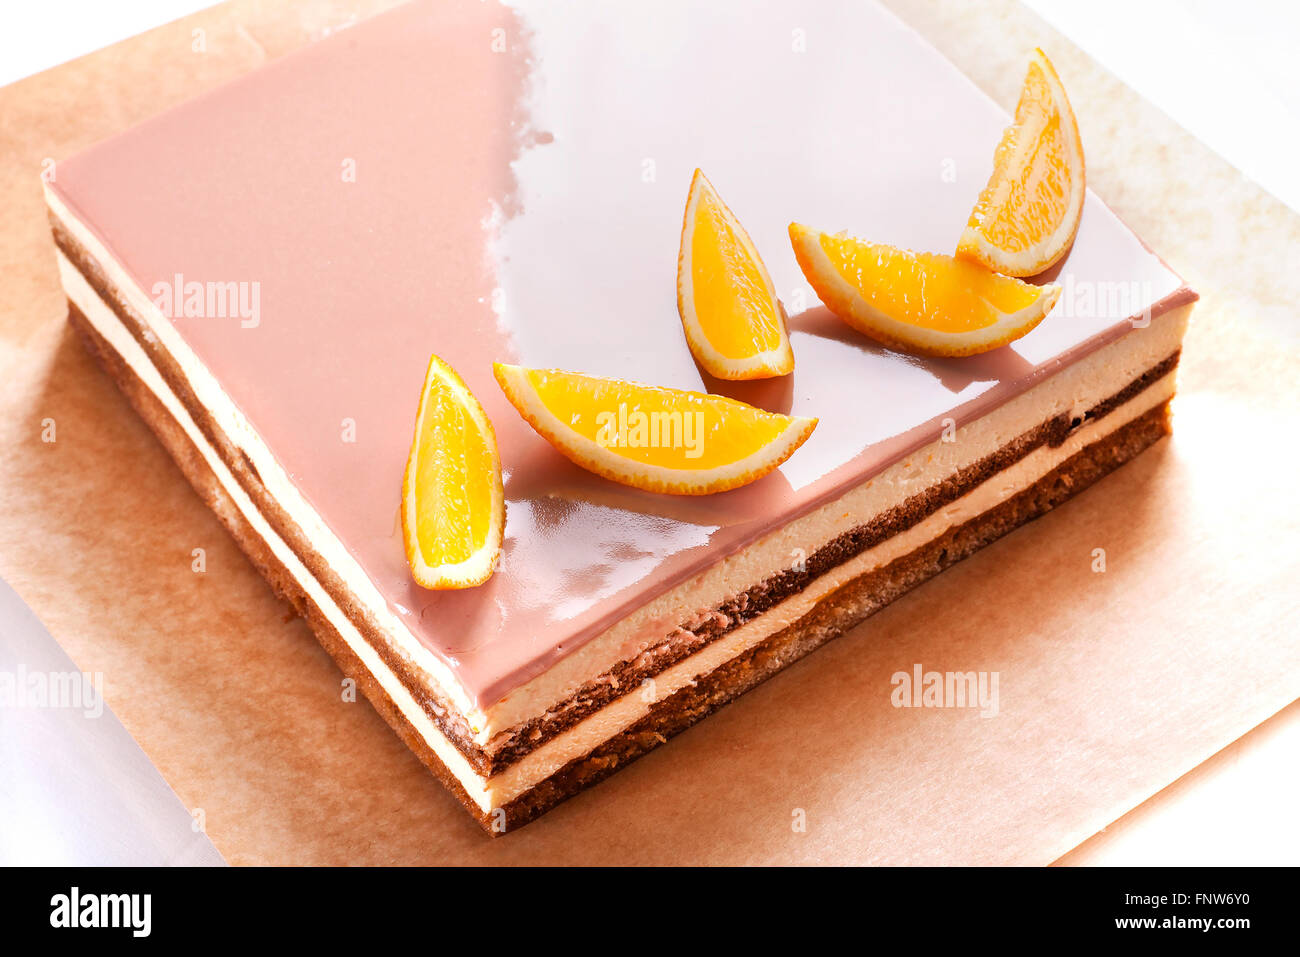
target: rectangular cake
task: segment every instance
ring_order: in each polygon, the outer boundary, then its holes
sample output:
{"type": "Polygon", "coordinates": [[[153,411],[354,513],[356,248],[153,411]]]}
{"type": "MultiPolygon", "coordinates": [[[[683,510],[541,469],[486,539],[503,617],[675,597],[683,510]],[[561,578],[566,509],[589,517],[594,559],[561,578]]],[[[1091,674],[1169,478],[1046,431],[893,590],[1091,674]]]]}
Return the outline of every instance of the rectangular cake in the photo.
{"type": "Polygon", "coordinates": [[[45,190],[71,323],[262,574],[310,623],[319,640],[420,759],[492,834],[519,826],[647,752],[938,572],[1071,496],[1166,435],[1180,347],[1195,295],[1091,193],[1073,246],[1051,275],[1062,297],[1043,323],[1009,346],[969,358],[921,359],[878,346],[821,308],[791,254],[786,225],[796,219],[903,247],[950,252],[985,181],[1007,116],[912,30],[873,3],[555,3],[469,1],[412,3],[343,31],[59,163],[45,190]],[[815,433],[780,469],[746,487],[703,497],[658,495],[615,484],[572,465],[523,422],[493,380],[494,360],[730,395],[774,411],[819,418],[815,433]],[[434,592],[414,584],[404,551],[398,504],[419,392],[430,352],[450,362],[481,401],[496,430],[508,502],[504,546],[496,574],[480,587],[434,592]],[[683,201],[695,167],[707,169],[763,254],[787,313],[797,366],[790,376],[740,384],[706,380],[683,341],[674,283],[683,201]]]}

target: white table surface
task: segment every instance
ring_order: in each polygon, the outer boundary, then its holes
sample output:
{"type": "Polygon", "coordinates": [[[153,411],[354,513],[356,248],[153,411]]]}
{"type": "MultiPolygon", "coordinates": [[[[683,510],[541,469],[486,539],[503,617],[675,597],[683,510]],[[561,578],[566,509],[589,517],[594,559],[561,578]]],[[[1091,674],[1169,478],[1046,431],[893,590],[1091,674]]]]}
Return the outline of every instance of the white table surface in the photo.
{"type": "MultiPolygon", "coordinates": [[[[1300,4],[1286,0],[1118,0],[1022,0],[1105,67],[1291,208],[1300,211],[1300,177],[1293,172],[1300,145],[1300,4]]],[[[1061,863],[1099,865],[1166,864],[1294,864],[1300,861],[1300,829],[1294,825],[1294,810],[1300,803],[1300,709],[1299,701],[1161,792],[1064,858],[1061,863]]],[[[96,0],[42,0],[38,3],[11,4],[0,15],[0,87],[208,6],[210,0],[130,0],[119,4],[96,0]]]]}

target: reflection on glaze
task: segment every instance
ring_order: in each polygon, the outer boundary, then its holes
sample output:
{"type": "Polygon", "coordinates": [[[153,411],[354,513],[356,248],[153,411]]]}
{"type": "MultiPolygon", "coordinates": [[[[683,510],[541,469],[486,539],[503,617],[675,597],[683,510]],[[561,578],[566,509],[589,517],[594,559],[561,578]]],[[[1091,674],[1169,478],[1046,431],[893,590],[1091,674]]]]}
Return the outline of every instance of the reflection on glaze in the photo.
{"type": "MultiPolygon", "coordinates": [[[[172,275],[261,282],[263,322],[252,330],[204,319],[176,319],[178,328],[413,632],[451,662],[472,696],[485,706],[658,593],[933,438],[944,415],[966,422],[1123,330],[1121,314],[1049,319],[1012,347],[967,360],[920,360],[887,352],[820,309],[788,248],[789,220],[911,248],[950,251],[983,184],[1006,117],[894,17],[871,4],[824,2],[489,3],[444,1],[407,6],[362,24],[60,165],[59,189],[146,289],[172,275]],[[777,472],[752,486],[701,500],[656,496],[611,484],[572,466],[525,425],[492,381],[492,359],[718,392],[822,422],[809,441],[777,472]],[[457,593],[427,593],[411,583],[393,514],[428,352],[451,362],[493,418],[506,476],[508,528],[499,572],[485,586],[457,593]],[[675,307],[675,269],[683,202],[694,167],[704,167],[751,234],[790,313],[796,372],[782,381],[723,384],[705,377],[690,358],[675,307]],[[355,422],[355,442],[340,440],[342,421],[355,422]],[[339,176],[351,159],[356,181],[339,176]]],[[[1155,302],[1181,284],[1091,195],[1064,271],[1077,283],[1138,281],[1155,302]]]]}

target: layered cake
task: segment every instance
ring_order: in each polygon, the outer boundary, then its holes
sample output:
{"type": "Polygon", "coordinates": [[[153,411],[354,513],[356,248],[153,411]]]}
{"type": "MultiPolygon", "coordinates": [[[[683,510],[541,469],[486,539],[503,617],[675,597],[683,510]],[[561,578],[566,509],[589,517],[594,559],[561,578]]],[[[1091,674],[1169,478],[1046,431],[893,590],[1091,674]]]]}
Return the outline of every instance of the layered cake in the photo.
{"type": "Polygon", "coordinates": [[[969,357],[925,358],[878,343],[820,305],[790,245],[792,219],[910,249],[953,250],[988,179],[1007,115],[904,24],[872,3],[564,4],[465,1],[409,4],[345,30],[60,163],[45,190],[72,324],[256,566],[308,621],[321,642],[413,751],[491,833],[512,829],[617,770],[943,569],[1068,498],[1165,435],[1179,352],[1194,294],[1091,193],[1068,252],[1049,272],[1054,308],[1011,344],[969,357]],[[818,424],[778,469],[742,487],[694,497],[634,489],[575,465],[529,426],[494,379],[494,364],[574,371],[723,396],[818,424]],[[506,505],[503,541],[493,576],[472,587],[434,590],[412,580],[399,513],[416,403],[432,352],[458,372],[494,426],[506,505]],[[683,202],[695,168],[705,168],[760,252],[787,317],[794,372],[734,383],[706,373],[684,341],[675,285],[683,202]]]}

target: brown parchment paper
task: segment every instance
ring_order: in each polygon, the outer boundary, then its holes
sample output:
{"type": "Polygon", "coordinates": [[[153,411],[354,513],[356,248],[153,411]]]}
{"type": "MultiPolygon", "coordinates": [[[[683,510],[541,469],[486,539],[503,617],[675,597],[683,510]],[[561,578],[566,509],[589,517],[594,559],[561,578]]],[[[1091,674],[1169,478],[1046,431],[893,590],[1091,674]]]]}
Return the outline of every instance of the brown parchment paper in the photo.
{"type": "Polygon", "coordinates": [[[614,778],[503,840],[488,840],[364,702],[345,702],[338,672],[305,627],[276,599],[68,329],[38,183],[41,166],[382,7],[388,2],[237,2],[199,13],[0,91],[0,570],[83,670],[103,673],[105,698],[232,863],[485,863],[1052,862],[1300,696],[1296,466],[1300,220],[1014,2],[890,3],[1006,107],[1013,106],[1029,48],[1047,48],[1068,85],[1086,143],[1090,184],[1203,295],[1184,352],[1174,436],[1072,502],[962,563],[614,778]],[[999,672],[999,713],[893,708],[890,676],[920,663],[926,670],[999,672]],[[193,549],[205,549],[206,572],[192,571],[193,549]],[[1093,571],[1097,548],[1105,549],[1105,572],[1093,571]]]}

